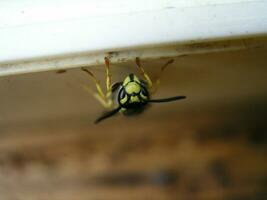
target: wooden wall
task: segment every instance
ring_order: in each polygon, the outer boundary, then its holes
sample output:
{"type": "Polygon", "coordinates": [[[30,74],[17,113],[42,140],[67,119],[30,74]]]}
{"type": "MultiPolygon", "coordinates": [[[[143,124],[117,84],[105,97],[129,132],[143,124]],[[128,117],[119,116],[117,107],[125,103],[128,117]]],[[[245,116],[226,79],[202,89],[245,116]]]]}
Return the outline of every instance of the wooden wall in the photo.
{"type": "MultiPolygon", "coordinates": [[[[266,158],[267,129],[266,125],[267,113],[267,68],[267,50],[254,50],[192,56],[177,58],[174,66],[169,68],[163,78],[162,87],[157,96],[170,96],[176,94],[187,95],[187,99],[179,102],[163,105],[153,105],[143,115],[132,118],[117,116],[97,125],[91,123],[101,112],[101,108],[94,99],[87,94],[78,86],[80,80],[85,81],[83,73],[78,70],[59,75],[50,72],[1,78],[0,92],[1,96],[0,139],[0,199],[7,200],[68,200],[145,199],[157,200],[170,199],[267,199],[267,162],[266,158]]],[[[114,78],[131,70],[125,65],[114,67],[114,78]]],[[[148,61],[144,63],[155,68],[148,69],[152,74],[163,61],[148,61]]],[[[94,69],[100,77],[104,71],[94,69]]]]}

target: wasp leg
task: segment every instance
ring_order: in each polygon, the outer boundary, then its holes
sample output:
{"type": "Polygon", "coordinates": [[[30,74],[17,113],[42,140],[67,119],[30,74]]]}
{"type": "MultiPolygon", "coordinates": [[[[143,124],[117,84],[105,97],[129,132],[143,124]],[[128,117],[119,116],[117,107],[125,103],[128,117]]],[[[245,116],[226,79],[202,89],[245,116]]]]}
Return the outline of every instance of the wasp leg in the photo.
{"type": "Polygon", "coordinates": [[[106,95],[107,103],[110,108],[113,106],[112,91],[111,79],[110,66],[110,62],[108,57],[105,57],[105,61],[106,73],[106,95]]]}
{"type": "Polygon", "coordinates": [[[110,62],[108,58],[106,57],[105,56],[105,60],[106,74],[106,83],[107,97],[111,95],[112,90],[111,81],[110,66],[110,62]]]}
{"type": "Polygon", "coordinates": [[[158,76],[155,82],[156,82],[156,83],[152,91],[151,90],[151,94],[155,94],[158,89],[160,85],[160,82],[161,76],[163,73],[163,72],[166,68],[166,67],[174,62],[174,59],[170,59],[172,60],[167,61],[161,68],[158,76]]]}
{"type": "Polygon", "coordinates": [[[144,77],[146,82],[147,82],[149,89],[151,89],[153,85],[151,79],[150,78],[146,73],[141,65],[139,57],[136,57],[136,63],[143,77],[144,77]]]}
{"type": "Polygon", "coordinates": [[[88,86],[84,85],[83,84],[83,88],[97,99],[104,107],[109,108],[111,107],[110,103],[107,99],[106,96],[103,91],[99,82],[96,78],[92,72],[85,68],[80,68],[85,72],[91,77],[94,82],[96,86],[97,92],[92,91],[88,86]]]}
{"type": "Polygon", "coordinates": [[[94,92],[91,88],[86,85],[82,85],[83,88],[89,93],[97,99],[104,107],[108,108],[107,102],[106,101],[98,92],[94,92]]]}

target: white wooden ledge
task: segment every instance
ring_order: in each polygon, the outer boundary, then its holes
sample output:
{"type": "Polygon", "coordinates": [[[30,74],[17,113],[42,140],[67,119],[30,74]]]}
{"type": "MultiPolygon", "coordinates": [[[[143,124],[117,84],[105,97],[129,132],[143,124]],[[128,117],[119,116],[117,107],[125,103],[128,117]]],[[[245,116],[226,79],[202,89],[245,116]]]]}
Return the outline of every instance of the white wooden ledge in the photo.
{"type": "Polygon", "coordinates": [[[102,63],[103,57],[109,52],[118,52],[113,57],[113,63],[131,59],[135,56],[140,56],[146,58],[153,58],[165,56],[175,56],[199,52],[257,47],[266,44],[266,39],[254,39],[267,34],[267,0],[183,0],[179,1],[173,0],[145,0],[135,0],[131,1],[117,0],[95,0],[87,1],[79,0],[67,1],[53,0],[46,1],[19,0],[15,1],[0,1],[0,75],[16,74],[74,67],[84,65],[93,65],[102,63]],[[208,43],[210,45],[194,45],[208,43]],[[239,38],[243,40],[232,41],[239,38]],[[212,43],[214,41],[221,41],[212,43]]]}

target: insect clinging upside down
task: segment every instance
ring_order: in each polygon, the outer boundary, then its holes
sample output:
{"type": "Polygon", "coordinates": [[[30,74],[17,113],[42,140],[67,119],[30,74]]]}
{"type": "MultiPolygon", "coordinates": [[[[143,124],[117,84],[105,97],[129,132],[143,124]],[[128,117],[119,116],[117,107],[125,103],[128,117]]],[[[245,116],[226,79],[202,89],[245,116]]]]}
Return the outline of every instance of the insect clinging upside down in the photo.
{"type": "MultiPolygon", "coordinates": [[[[141,65],[139,58],[136,58],[136,63],[144,80],[140,79],[132,73],[127,76],[122,82],[117,82],[112,85],[111,84],[110,64],[109,59],[105,56],[106,78],[106,93],[103,91],[99,81],[96,78],[92,72],[85,68],[80,68],[85,72],[91,77],[94,82],[96,86],[96,92],[93,92],[89,87],[85,86],[83,87],[90,93],[106,108],[110,110],[95,120],[95,123],[99,123],[103,120],[112,116],[119,112],[125,115],[130,115],[140,113],[146,108],[149,103],[161,103],[175,101],[186,98],[185,96],[176,96],[168,98],[158,99],[150,99],[150,96],[155,93],[160,83],[160,76],[159,76],[154,85],[150,78],[146,73],[141,65]]],[[[164,70],[169,64],[173,63],[173,60],[171,60],[161,67],[160,75],[164,70]]]]}

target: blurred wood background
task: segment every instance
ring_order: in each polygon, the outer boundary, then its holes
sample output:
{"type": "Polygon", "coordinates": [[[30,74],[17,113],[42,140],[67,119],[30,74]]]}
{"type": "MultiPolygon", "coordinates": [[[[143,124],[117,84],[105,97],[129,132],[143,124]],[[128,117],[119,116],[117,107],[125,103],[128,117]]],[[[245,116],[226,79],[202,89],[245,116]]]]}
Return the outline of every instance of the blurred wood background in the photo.
{"type": "MultiPolygon", "coordinates": [[[[103,110],[99,104],[80,87],[80,83],[92,84],[80,70],[74,69],[62,74],[50,72],[4,77],[0,78],[0,105],[1,109],[0,124],[0,199],[13,200],[38,199],[42,200],[129,199],[149,199],[153,200],[174,199],[267,199],[267,162],[266,158],[267,148],[267,130],[266,126],[267,110],[267,49],[262,49],[186,56],[176,58],[174,64],[167,69],[162,78],[162,85],[156,97],[164,97],[178,95],[186,95],[187,99],[179,102],[152,106],[142,115],[130,119],[119,115],[98,125],[92,123],[94,119],[100,115],[103,110]]],[[[112,66],[113,80],[120,80],[128,73],[136,70],[132,62],[112,66]]],[[[153,78],[166,60],[143,61],[144,65],[153,78]]],[[[99,78],[104,76],[104,70],[100,67],[91,68],[99,78]]]]}

